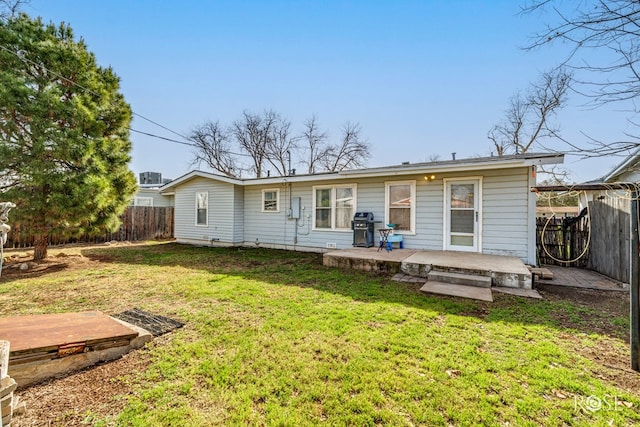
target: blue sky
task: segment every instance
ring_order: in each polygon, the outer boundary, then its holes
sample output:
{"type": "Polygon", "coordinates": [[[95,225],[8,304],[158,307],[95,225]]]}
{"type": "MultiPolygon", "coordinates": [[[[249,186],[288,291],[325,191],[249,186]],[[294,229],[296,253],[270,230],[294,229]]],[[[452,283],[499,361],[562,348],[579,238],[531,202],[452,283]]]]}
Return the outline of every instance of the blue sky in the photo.
{"type": "MultiPolygon", "coordinates": [[[[229,124],[245,110],[255,112],[272,109],[291,121],[297,131],[313,113],[332,138],[338,138],[341,125],[348,121],[357,122],[373,148],[370,167],[427,160],[432,154],[448,160],[455,151],[458,158],[489,154],[492,148],[486,136],[491,126],[502,119],[510,97],[562,59],[562,50],[558,47],[529,52],[520,49],[543,23],[538,16],[521,16],[519,1],[224,1],[119,1],[32,0],[22,10],[47,21],[67,21],[95,54],[100,65],[112,67],[121,79],[121,90],[134,111],[184,135],[194,126],[210,119],[229,124]]],[[[624,131],[633,131],[619,105],[593,110],[583,106],[585,100],[572,93],[569,105],[557,118],[565,137],[578,144],[587,140],[582,133],[606,140],[621,138],[624,131]]],[[[133,149],[132,171],[158,171],[168,178],[175,178],[191,170],[191,148],[132,133],[133,149]]],[[[569,156],[564,163],[575,181],[594,179],[606,173],[620,158],[580,161],[569,156]]],[[[132,128],[172,138],[180,137],[141,119],[135,117],[132,128]]]]}

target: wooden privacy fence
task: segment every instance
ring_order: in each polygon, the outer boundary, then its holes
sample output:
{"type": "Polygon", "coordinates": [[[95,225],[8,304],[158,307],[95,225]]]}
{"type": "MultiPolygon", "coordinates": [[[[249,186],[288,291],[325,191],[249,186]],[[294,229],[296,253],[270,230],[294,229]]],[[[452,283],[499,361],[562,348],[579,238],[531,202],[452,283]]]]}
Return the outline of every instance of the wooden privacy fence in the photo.
{"type": "Polygon", "coordinates": [[[589,219],[587,215],[583,217],[544,217],[536,219],[536,232],[537,258],[539,264],[556,265],[575,267],[586,267],[588,262],[589,252],[589,219]]]}
{"type": "Polygon", "coordinates": [[[589,203],[588,214],[578,220],[574,217],[548,219],[543,217],[537,219],[537,255],[539,264],[546,264],[586,268],[597,272],[624,283],[629,283],[630,237],[630,201],[628,196],[613,195],[599,197],[589,203]],[[576,262],[566,262],[577,258],[576,262]]]}
{"type": "Polygon", "coordinates": [[[630,283],[630,200],[629,195],[619,197],[605,197],[599,198],[589,203],[590,215],[592,223],[592,232],[589,261],[587,267],[624,283],[630,283]]]}
{"type": "MultiPolygon", "coordinates": [[[[118,230],[112,233],[106,233],[95,235],[83,235],[71,237],[50,234],[48,242],[50,246],[74,243],[102,243],[110,241],[137,241],[172,238],[174,229],[174,207],[157,207],[129,206],[121,218],[122,224],[118,230]]],[[[8,238],[5,248],[24,248],[33,247],[34,237],[27,225],[9,222],[12,228],[8,234],[8,238]]]]}

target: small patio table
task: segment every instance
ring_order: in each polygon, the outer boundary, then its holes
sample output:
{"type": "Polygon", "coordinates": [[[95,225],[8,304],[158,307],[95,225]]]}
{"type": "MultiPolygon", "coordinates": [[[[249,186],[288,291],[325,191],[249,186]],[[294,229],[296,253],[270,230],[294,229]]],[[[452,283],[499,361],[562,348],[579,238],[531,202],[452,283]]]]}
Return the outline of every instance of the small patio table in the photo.
{"type": "Polygon", "coordinates": [[[377,250],[378,251],[382,250],[383,248],[387,250],[387,251],[391,251],[390,250],[387,244],[389,235],[393,230],[392,228],[382,228],[378,230],[380,235],[380,241],[379,246],[377,250]]]}

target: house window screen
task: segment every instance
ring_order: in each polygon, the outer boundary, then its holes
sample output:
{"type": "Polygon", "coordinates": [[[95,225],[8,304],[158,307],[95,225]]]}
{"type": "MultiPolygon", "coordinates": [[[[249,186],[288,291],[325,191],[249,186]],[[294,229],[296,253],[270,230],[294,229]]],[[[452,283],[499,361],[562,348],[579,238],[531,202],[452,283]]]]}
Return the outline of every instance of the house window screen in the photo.
{"type": "Polygon", "coordinates": [[[474,216],[475,212],[474,195],[474,184],[455,184],[451,186],[451,232],[464,233],[474,233],[474,216]]]}
{"type": "Polygon", "coordinates": [[[208,217],[208,192],[197,192],[196,195],[196,225],[207,225],[208,217]]]}
{"type": "Polygon", "coordinates": [[[134,206],[138,206],[151,207],[153,206],[153,198],[149,197],[135,197],[134,200],[134,206]]]}
{"type": "Polygon", "coordinates": [[[324,188],[316,191],[316,228],[331,228],[331,188],[324,188]]]}
{"type": "Polygon", "coordinates": [[[388,191],[389,205],[388,220],[390,224],[394,224],[396,230],[411,230],[411,222],[413,205],[412,194],[412,188],[410,184],[397,184],[393,185],[389,185],[388,191]]]}
{"type": "Polygon", "coordinates": [[[351,221],[355,213],[356,190],[355,186],[341,186],[337,187],[314,188],[315,195],[314,200],[315,217],[314,228],[319,229],[337,229],[350,230],[351,226],[351,221]]]}
{"type": "Polygon", "coordinates": [[[354,214],[354,205],[353,188],[347,187],[342,188],[336,188],[336,198],[335,221],[335,228],[349,228],[354,214]]]}
{"type": "Polygon", "coordinates": [[[263,212],[279,212],[278,198],[279,200],[279,190],[263,190],[263,212]]]}

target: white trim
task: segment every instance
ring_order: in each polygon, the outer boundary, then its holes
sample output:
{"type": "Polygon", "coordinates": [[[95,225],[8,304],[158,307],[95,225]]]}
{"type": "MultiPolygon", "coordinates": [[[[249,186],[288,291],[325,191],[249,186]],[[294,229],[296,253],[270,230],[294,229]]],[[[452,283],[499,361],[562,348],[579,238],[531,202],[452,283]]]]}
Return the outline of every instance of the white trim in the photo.
{"type": "Polygon", "coordinates": [[[280,189],[278,188],[270,188],[268,189],[262,189],[262,197],[261,212],[266,213],[276,213],[280,212],[280,189]],[[265,209],[265,193],[268,192],[275,192],[276,194],[276,209],[274,210],[265,209]]]}
{"type": "MultiPolygon", "coordinates": [[[[528,194],[528,234],[527,232],[528,240],[528,245],[527,262],[533,266],[537,266],[536,230],[536,206],[537,198],[535,192],[529,191],[528,194]]],[[[531,166],[528,171],[528,188],[533,188],[536,184],[536,166],[531,166]]]]}
{"type": "Polygon", "coordinates": [[[136,206],[149,207],[153,207],[153,197],[135,196],[134,198],[133,205],[136,206]],[[150,202],[147,204],[141,204],[138,202],[143,200],[148,201],[150,202]]]}
{"type": "Polygon", "coordinates": [[[416,235],[416,217],[417,203],[416,196],[417,192],[416,188],[417,184],[416,180],[404,180],[400,181],[385,181],[385,213],[384,211],[385,224],[390,223],[389,207],[389,187],[397,185],[409,185],[410,187],[411,208],[410,229],[408,230],[394,230],[393,234],[416,235]]]}
{"type": "Polygon", "coordinates": [[[219,181],[237,185],[242,185],[242,180],[237,179],[215,174],[194,170],[160,187],[160,193],[164,194],[169,190],[192,179],[200,177],[203,178],[219,181]]]}
{"type": "Polygon", "coordinates": [[[487,170],[492,170],[523,167],[534,165],[559,164],[563,163],[564,155],[547,155],[534,156],[523,158],[509,158],[493,157],[481,159],[466,159],[455,161],[451,161],[427,163],[419,163],[400,166],[391,166],[375,168],[346,170],[340,172],[341,177],[352,177],[356,176],[371,177],[375,177],[384,176],[388,177],[428,173],[430,174],[487,170]]]}
{"type": "Polygon", "coordinates": [[[483,176],[467,176],[469,177],[449,178],[443,178],[443,250],[451,250],[475,252],[481,253],[483,248],[482,243],[483,225],[483,201],[482,196],[483,180],[483,176]],[[474,240],[476,245],[470,249],[465,247],[449,245],[449,240],[450,216],[449,211],[450,205],[449,194],[450,190],[449,185],[452,182],[473,182],[476,189],[476,199],[474,202],[474,208],[478,217],[476,223],[474,240]]]}
{"type": "Polygon", "coordinates": [[[328,185],[312,186],[312,231],[329,231],[350,232],[352,227],[341,228],[337,228],[335,223],[336,201],[336,189],[341,188],[352,188],[353,192],[353,207],[351,216],[353,217],[357,211],[357,185],[356,183],[349,184],[340,184],[328,185]],[[316,227],[316,190],[330,190],[330,228],[324,228],[316,227]]]}
{"type": "Polygon", "coordinates": [[[208,227],[209,207],[209,192],[207,191],[199,191],[195,192],[195,199],[194,197],[195,205],[195,220],[194,222],[196,227],[208,227]],[[198,199],[200,194],[206,194],[206,207],[205,224],[199,224],[198,221],[198,199]]]}
{"type": "Polygon", "coordinates": [[[463,159],[454,161],[448,161],[389,166],[373,168],[346,170],[338,172],[325,172],[313,174],[263,178],[235,178],[196,170],[188,173],[160,187],[161,194],[171,194],[176,186],[180,185],[194,178],[199,177],[241,186],[258,185],[275,185],[296,182],[310,182],[338,180],[351,180],[357,177],[386,177],[390,179],[407,175],[426,174],[450,173],[523,167],[534,165],[557,164],[563,163],[564,155],[544,153],[527,155],[463,159]]]}

